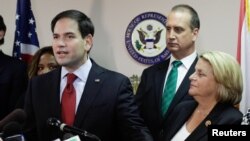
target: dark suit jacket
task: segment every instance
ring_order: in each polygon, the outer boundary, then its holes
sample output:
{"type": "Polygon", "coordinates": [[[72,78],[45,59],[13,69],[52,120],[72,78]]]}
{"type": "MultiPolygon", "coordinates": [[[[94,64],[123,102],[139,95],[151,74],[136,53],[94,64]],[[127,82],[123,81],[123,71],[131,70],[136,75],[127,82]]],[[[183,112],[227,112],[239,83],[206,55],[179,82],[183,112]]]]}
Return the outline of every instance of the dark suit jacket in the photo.
{"type": "MultiPolygon", "coordinates": [[[[138,107],[135,102],[131,84],[128,78],[123,75],[106,69],[99,66],[92,60],[92,66],[78,107],[75,119],[74,126],[83,130],[85,130],[98,136],[103,141],[152,141],[152,138],[144,124],[143,119],[139,117],[138,107]]],[[[47,119],[51,117],[55,117],[61,120],[61,108],[59,92],[60,86],[60,79],[61,67],[44,75],[38,76],[31,80],[28,89],[25,109],[28,115],[28,122],[34,124],[37,128],[38,139],[34,139],[32,140],[49,141],[62,136],[62,133],[57,129],[49,128],[46,123],[47,119]]],[[[81,139],[86,141],[87,139],[81,139]]]]}
{"type": "Polygon", "coordinates": [[[170,59],[167,60],[155,65],[151,66],[143,71],[141,78],[141,81],[138,88],[136,95],[136,101],[139,106],[139,109],[141,113],[142,118],[145,120],[146,124],[151,132],[155,141],[160,141],[163,135],[162,136],[163,130],[162,129],[164,121],[165,121],[172,111],[173,109],[179,102],[192,99],[189,95],[187,95],[189,88],[190,82],[189,77],[194,71],[195,64],[197,63],[198,58],[195,59],[195,60],[188,71],[177,91],[175,96],[166,113],[166,115],[163,119],[161,112],[162,93],[164,85],[165,79],[166,74],[169,66],[170,59]]]}
{"type": "Polygon", "coordinates": [[[20,98],[24,98],[24,95],[27,87],[28,81],[27,66],[23,61],[16,59],[4,54],[1,50],[0,53],[0,120],[6,116],[16,108],[22,108],[23,106],[23,100],[20,98]]]}
{"type": "MultiPolygon", "coordinates": [[[[189,135],[185,141],[206,141],[208,140],[208,136],[207,131],[208,133],[208,128],[205,123],[211,121],[211,125],[240,125],[242,120],[243,114],[237,109],[231,105],[219,103],[216,104],[216,105],[208,115],[194,131],[189,135]]],[[[165,134],[164,141],[170,141],[171,139],[185,123],[190,117],[198,104],[194,101],[185,101],[176,106],[176,107],[172,113],[169,117],[169,119],[165,124],[165,134]]]]}

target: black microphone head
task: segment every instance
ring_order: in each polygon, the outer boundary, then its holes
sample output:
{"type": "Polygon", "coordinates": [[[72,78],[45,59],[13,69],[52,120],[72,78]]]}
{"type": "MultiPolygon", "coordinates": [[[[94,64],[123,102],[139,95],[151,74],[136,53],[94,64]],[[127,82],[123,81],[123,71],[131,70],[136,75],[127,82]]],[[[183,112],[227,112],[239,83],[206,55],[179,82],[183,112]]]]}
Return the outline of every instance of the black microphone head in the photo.
{"type": "Polygon", "coordinates": [[[14,121],[15,122],[20,123],[18,124],[23,124],[25,121],[27,117],[27,116],[24,110],[22,109],[16,109],[14,110],[5,117],[0,121],[0,130],[2,130],[5,125],[9,123],[14,121]]]}
{"type": "Polygon", "coordinates": [[[66,140],[74,136],[74,135],[70,133],[67,133],[63,135],[63,140],[66,140]]]}
{"type": "Polygon", "coordinates": [[[11,122],[7,124],[3,127],[3,136],[5,137],[12,136],[17,134],[21,134],[22,133],[22,129],[20,124],[17,122],[11,121],[13,122],[11,122]]]}
{"type": "Polygon", "coordinates": [[[56,127],[60,127],[61,121],[55,118],[50,118],[47,120],[47,124],[50,126],[56,127]]]}

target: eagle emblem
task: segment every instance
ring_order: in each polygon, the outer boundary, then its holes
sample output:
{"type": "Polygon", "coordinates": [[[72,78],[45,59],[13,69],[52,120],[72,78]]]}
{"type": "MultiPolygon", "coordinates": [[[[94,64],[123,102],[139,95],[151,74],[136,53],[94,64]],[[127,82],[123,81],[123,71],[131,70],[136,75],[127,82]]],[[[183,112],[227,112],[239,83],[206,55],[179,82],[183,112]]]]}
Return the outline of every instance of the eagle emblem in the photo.
{"type": "MultiPolygon", "coordinates": [[[[145,31],[141,28],[137,30],[137,31],[139,35],[139,39],[142,44],[142,46],[137,39],[136,43],[137,41],[136,46],[138,50],[145,49],[158,49],[160,48],[155,45],[160,41],[162,31],[164,30],[159,28],[157,30],[153,31],[153,33],[151,37],[148,32],[145,31]]],[[[152,30],[152,25],[148,25],[147,29],[150,30],[152,30]]]]}
{"type": "Polygon", "coordinates": [[[125,44],[127,49],[129,53],[133,58],[141,63],[146,64],[154,64],[166,59],[170,56],[170,52],[167,50],[166,45],[166,29],[165,25],[167,20],[165,16],[159,13],[155,12],[147,12],[139,15],[134,18],[130,23],[127,28],[125,35],[125,44]]]}

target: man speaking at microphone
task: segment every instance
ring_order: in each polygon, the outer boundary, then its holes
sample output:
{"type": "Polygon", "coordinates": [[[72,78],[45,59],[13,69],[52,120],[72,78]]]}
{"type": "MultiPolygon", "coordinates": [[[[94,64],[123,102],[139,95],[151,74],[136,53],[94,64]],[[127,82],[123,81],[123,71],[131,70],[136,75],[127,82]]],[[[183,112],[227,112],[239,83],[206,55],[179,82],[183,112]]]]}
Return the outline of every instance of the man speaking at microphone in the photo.
{"type": "MultiPolygon", "coordinates": [[[[27,92],[25,105],[25,109],[27,113],[28,120],[27,124],[32,132],[33,131],[38,134],[31,136],[31,141],[49,141],[62,137],[64,133],[60,132],[58,128],[52,128],[45,123],[49,118],[54,117],[66,124],[84,130],[97,136],[103,141],[152,141],[152,138],[147,127],[145,125],[143,120],[139,115],[138,107],[135,102],[131,84],[128,77],[116,72],[104,68],[98,65],[89,55],[90,51],[93,46],[94,26],[90,18],[80,11],[74,10],[68,10],[60,13],[51,21],[51,28],[53,35],[52,45],[54,54],[58,63],[61,67],[46,74],[35,77],[30,81],[27,92]]],[[[81,140],[90,140],[89,138],[85,138],[81,136],[81,140]]]]}

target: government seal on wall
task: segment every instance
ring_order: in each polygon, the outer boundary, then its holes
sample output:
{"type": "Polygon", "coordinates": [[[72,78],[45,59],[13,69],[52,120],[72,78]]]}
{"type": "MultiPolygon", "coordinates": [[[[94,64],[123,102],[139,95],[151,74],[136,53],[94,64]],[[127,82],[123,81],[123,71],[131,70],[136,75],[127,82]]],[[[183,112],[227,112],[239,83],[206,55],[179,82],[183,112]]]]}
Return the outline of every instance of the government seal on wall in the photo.
{"type": "Polygon", "coordinates": [[[165,25],[167,18],[163,15],[159,13],[155,12],[147,12],[139,15],[134,18],[129,24],[126,30],[125,37],[125,44],[128,51],[131,56],[137,61],[143,64],[152,65],[150,64],[155,64],[164,60],[169,57],[170,53],[167,49],[166,46],[166,27],[165,25]]]}

